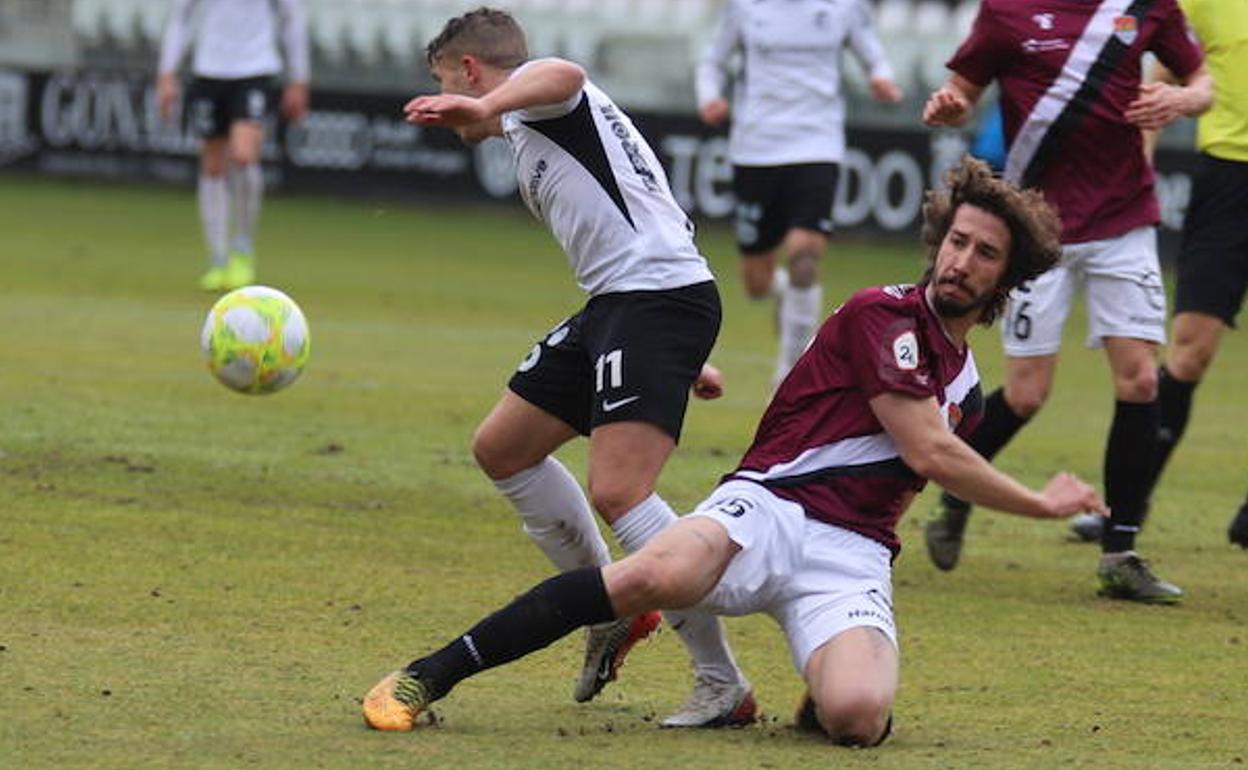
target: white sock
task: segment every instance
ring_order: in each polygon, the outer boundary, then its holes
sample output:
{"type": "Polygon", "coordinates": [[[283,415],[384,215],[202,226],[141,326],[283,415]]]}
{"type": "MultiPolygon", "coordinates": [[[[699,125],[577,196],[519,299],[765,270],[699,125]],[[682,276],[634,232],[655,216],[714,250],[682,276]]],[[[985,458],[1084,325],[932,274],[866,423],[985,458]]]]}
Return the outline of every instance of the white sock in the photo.
{"type": "Polygon", "coordinates": [[[604,566],[611,561],[609,552],[584,493],[576,479],[565,466],[553,457],[546,457],[543,461],[506,479],[495,481],[495,485],[510,502],[522,518],[524,530],[560,571],[564,572],[583,567],[604,566]]]}
{"type": "MultiPolygon", "coordinates": [[[[727,644],[721,620],[711,612],[691,610],[667,610],[662,613],[668,625],[677,632],[692,658],[696,675],[702,678],[720,682],[745,682],[744,675],[739,668],[727,644]]],[[[656,492],[612,523],[612,528],[621,546],[629,553],[637,551],[654,536],[676,522],[677,518],[671,508],[656,492]]]]}
{"type": "Polygon", "coordinates": [[[777,267],[774,271],[770,291],[770,295],[778,299],[784,296],[784,294],[790,287],[790,278],[787,268],[783,267],[777,267]]]}
{"type": "Polygon", "coordinates": [[[198,203],[202,229],[212,262],[214,266],[224,266],[227,260],[228,219],[229,199],[226,181],[223,176],[209,176],[201,174],[198,180],[198,203]]]}
{"type": "Polygon", "coordinates": [[[820,284],[807,287],[788,287],[781,296],[778,316],[779,336],[779,346],[776,364],[776,376],[777,382],[785,376],[804,352],[821,321],[823,300],[823,290],[820,284]]]}
{"type": "Polygon", "coordinates": [[[254,253],[254,234],[258,222],[264,186],[263,173],[259,162],[239,167],[232,167],[229,174],[231,187],[230,194],[233,213],[233,250],[240,253],[250,255],[254,253]]]}

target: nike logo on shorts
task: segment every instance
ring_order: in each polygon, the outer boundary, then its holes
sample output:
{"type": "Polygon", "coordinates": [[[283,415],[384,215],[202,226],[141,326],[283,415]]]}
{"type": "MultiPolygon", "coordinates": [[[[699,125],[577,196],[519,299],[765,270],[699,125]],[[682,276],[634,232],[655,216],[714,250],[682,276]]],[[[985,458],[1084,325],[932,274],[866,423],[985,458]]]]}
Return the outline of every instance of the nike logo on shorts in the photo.
{"type": "Polygon", "coordinates": [[[610,412],[622,407],[639,399],[639,394],[616,401],[602,400],[602,412],[610,412]]]}

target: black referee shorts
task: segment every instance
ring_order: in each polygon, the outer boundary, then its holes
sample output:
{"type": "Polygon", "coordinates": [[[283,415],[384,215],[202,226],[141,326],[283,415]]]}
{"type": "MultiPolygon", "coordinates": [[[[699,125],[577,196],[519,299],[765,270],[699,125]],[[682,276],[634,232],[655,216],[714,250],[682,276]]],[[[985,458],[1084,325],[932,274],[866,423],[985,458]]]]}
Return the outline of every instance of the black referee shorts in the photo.
{"type": "Polygon", "coordinates": [[[1232,327],[1242,306],[1248,281],[1248,163],[1221,159],[1202,153],[1195,173],[1191,200],[1185,218],[1178,261],[1175,312],[1200,312],[1219,318],[1232,327]]]}

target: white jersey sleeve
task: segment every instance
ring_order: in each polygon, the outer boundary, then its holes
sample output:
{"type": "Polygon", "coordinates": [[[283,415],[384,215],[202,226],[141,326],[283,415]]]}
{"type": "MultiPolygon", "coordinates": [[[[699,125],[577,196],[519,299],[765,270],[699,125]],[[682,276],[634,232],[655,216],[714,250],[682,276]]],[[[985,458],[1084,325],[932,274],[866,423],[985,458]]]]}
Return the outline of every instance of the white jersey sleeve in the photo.
{"type": "Polygon", "coordinates": [[[673,289],[714,279],[693,241],[693,225],[672,196],[664,169],[649,145],[624,112],[604,93],[588,80],[582,89],[565,102],[508,112],[502,116],[503,131],[514,153],[521,197],[534,215],[548,226],[565,252],[579,287],[591,295],[628,291],[673,289]]]}
{"type": "Polygon", "coordinates": [[[894,74],[883,45],[876,32],[871,8],[865,0],[858,0],[852,14],[849,38],[850,49],[870,79],[894,79],[894,74]]]}
{"type": "Polygon", "coordinates": [[[191,15],[197,0],[172,0],[162,39],[158,65],[158,74],[171,73],[176,72],[186,51],[189,41],[191,15]]]}
{"type": "Polygon", "coordinates": [[[714,100],[727,97],[729,80],[733,57],[740,49],[741,41],[738,16],[734,2],[728,2],[723,7],[718,18],[714,32],[707,44],[697,67],[695,77],[695,87],[697,104],[699,108],[714,100]]]}
{"type": "Polygon", "coordinates": [[[301,0],[173,0],[163,38],[158,68],[161,73],[176,71],[190,41],[194,37],[193,74],[200,77],[234,79],[277,75],[283,71],[283,59],[279,49],[279,25],[281,47],[285,53],[287,75],[293,81],[307,81],[309,74],[309,62],[306,20],[301,0]]]}

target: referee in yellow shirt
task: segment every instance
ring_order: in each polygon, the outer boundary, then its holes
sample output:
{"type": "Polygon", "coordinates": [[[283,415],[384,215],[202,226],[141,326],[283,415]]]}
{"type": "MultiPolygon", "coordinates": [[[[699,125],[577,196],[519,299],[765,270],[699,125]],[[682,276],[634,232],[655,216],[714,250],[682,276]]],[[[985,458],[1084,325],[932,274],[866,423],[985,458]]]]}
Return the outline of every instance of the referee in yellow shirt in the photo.
{"type": "MultiPolygon", "coordinates": [[[[1161,413],[1160,448],[1155,474],[1147,482],[1154,485],[1171,453],[1180,440],[1190,415],[1193,393],[1213,359],[1225,328],[1234,326],[1248,287],[1248,4],[1242,0],[1181,0],[1181,5],[1206,54],[1206,64],[1214,80],[1215,102],[1197,121],[1197,147],[1200,154],[1183,230],[1178,264],[1175,307],[1167,356],[1159,376],[1159,397],[1161,413]]],[[[1244,502],[1227,531],[1230,542],[1248,548],[1248,500],[1244,502]]],[[[1162,88],[1171,86],[1156,82],[1145,87],[1162,88]]]]}

